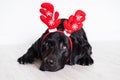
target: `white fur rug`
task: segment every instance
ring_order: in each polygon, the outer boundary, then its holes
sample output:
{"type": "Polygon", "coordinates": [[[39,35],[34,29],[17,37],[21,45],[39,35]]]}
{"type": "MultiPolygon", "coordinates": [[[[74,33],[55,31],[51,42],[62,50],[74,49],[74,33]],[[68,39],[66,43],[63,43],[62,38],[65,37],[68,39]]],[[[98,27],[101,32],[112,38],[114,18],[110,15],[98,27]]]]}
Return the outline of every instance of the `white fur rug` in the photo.
{"type": "Polygon", "coordinates": [[[35,64],[30,64],[24,65],[18,64],[17,59],[19,57],[23,55],[29,47],[29,45],[28,44],[20,45],[1,45],[0,48],[0,80],[120,80],[120,41],[113,42],[115,41],[109,42],[111,41],[107,42],[108,41],[104,42],[93,42],[91,43],[93,48],[93,54],[92,56],[94,60],[94,64],[90,66],[84,66],[76,65],[72,66],[66,65],[65,68],[57,72],[43,72],[38,69],[40,64],[41,63],[36,62],[35,64]]]}

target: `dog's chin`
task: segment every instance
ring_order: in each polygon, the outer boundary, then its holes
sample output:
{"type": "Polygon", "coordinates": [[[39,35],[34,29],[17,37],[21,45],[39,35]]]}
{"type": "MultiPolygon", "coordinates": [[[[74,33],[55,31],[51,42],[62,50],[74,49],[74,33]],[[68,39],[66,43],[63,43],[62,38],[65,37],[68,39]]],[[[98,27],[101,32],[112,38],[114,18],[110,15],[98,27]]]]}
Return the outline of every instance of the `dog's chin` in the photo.
{"type": "Polygon", "coordinates": [[[59,70],[65,67],[63,66],[52,66],[52,67],[45,65],[42,64],[40,67],[40,70],[43,71],[47,71],[54,72],[59,70]]]}
{"type": "Polygon", "coordinates": [[[63,68],[46,68],[40,67],[40,70],[43,71],[55,72],[63,68]]]}

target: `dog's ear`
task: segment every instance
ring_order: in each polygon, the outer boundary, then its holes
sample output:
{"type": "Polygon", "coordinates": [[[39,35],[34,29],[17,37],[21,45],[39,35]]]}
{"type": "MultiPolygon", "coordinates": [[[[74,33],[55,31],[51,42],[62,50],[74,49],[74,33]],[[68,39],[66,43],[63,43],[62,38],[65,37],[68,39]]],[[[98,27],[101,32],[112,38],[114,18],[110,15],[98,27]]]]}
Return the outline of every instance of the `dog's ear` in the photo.
{"type": "Polygon", "coordinates": [[[39,58],[41,58],[41,49],[40,51],[43,40],[44,36],[48,33],[48,30],[46,30],[44,34],[43,32],[43,35],[32,45],[35,50],[36,51],[39,58]]]}
{"type": "Polygon", "coordinates": [[[70,65],[74,65],[77,61],[79,57],[79,51],[80,49],[79,44],[75,43],[77,44],[73,44],[72,54],[71,52],[70,55],[69,60],[70,58],[69,63],[70,65]]]}
{"type": "Polygon", "coordinates": [[[89,44],[85,33],[83,29],[79,30],[81,31],[75,32],[71,35],[71,37],[73,45],[72,53],[70,53],[70,60],[69,61],[71,62],[68,62],[72,65],[76,63],[77,63],[78,59],[79,59],[84,56],[84,52],[82,51],[86,51],[84,49],[86,44],[87,46],[89,44]]]}

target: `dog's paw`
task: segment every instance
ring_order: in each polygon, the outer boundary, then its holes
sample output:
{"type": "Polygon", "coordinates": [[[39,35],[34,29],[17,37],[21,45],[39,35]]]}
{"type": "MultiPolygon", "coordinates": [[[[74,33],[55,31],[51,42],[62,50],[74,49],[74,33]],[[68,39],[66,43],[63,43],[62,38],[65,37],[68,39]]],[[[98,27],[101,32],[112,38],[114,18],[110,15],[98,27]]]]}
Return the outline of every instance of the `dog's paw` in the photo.
{"type": "Polygon", "coordinates": [[[30,58],[26,58],[23,56],[19,58],[18,59],[17,61],[21,64],[29,63],[33,63],[34,60],[30,58]]]}
{"type": "Polygon", "coordinates": [[[82,58],[78,60],[77,64],[84,65],[90,65],[94,63],[93,59],[89,56],[84,56],[86,57],[82,57],[82,58]]]}

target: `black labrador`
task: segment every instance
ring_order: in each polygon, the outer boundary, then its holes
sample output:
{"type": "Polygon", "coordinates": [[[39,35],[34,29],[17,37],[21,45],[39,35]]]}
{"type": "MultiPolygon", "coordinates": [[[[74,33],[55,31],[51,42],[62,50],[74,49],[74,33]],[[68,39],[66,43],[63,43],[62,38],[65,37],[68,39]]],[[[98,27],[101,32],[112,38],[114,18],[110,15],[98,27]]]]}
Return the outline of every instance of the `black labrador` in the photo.
{"type": "MultiPolygon", "coordinates": [[[[92,62],[94,62],[92,58],[91,59],[92,50],[91,46],[88,41],[84,30],[83,29],[83,28],[71,34],[70,39],[71,37],[72,43],[72,51],[70,50],[70,46],[69,41],[66,35],[59,32],[54,32],[50,34],[43,40],[44,36],[48,33],[48,30],[46,30],[46,32],[28,49],[27,53],[23,55],[23,56],[18,59],[18,62],[21,64],[29,63],[33,63],[35,59],[40,59],[41,61],[41,63],[40,70],[45,71],[57,71],[63,68],[64,68],[65,64],[74,65],[74,64],[85,65],[90,65],[94,63],[92,62]]],[[[64,24],[65,19],[61,19],[61,22],[57,28],[59,30],[64,31],[63,22],[64,24]]]]}

